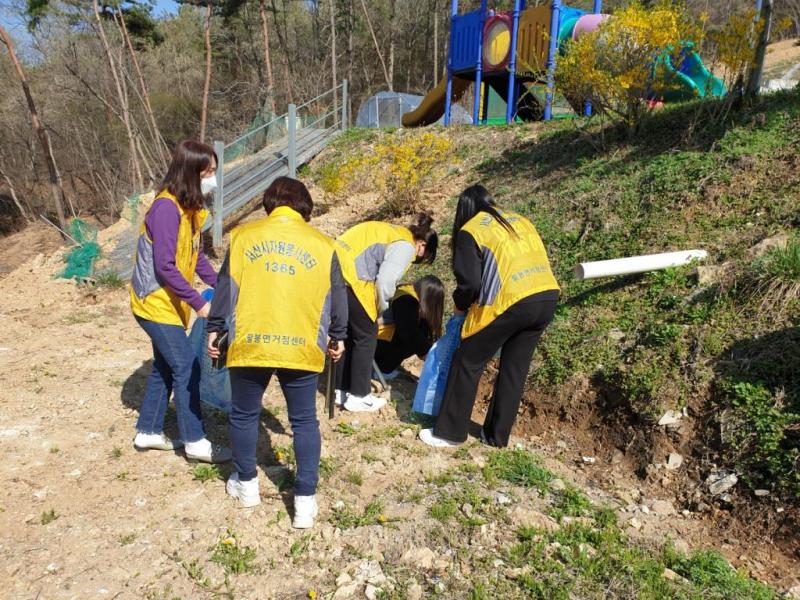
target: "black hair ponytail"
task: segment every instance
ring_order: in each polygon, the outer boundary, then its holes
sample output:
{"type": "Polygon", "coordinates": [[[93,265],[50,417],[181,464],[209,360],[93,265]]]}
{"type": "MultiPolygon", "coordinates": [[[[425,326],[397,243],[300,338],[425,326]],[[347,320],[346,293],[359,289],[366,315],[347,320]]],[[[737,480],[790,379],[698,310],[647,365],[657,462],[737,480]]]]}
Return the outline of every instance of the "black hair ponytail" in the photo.
{"type": "Polygon", "coordinates": [[[512,226],[496,207],[495,202],[486,188],[480,184],[476,184],[467,188],[460,194],[456,210],[451,241],[453,265],[455,265],[455,248],[457,235],[464,225],[480,212],[486,212],[499,222],[501,226],[513,235],[517,235],[512,226]]]}
{"type": "Polygon", "coordinates": [[[428,264],[432,263],[435,259],[438,247],[438,234],[431,227],[434,219],[429,215],[425,213],[419,213],[416,218],[416,222],[407,227],[411,232],[415,241],[418,240],[426,243],[425,253],[420,262],[428,264]]]}

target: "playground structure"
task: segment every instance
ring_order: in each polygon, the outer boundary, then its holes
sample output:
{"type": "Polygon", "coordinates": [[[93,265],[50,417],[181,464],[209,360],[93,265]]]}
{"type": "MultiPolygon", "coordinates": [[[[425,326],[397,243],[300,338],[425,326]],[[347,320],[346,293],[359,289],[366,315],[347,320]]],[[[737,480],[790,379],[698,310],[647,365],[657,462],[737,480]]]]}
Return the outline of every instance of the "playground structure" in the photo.
{"type": "MultiPolygon", "coordinates": [[[[444,115],[444,123],[448,126],[453,102],[458,102],[473,82],[476,90],[473,108],[473,124],[486,124],[490,88],[506,103],[505,123],[510,123],[516,118],[524,120],[550,120],[553,116],[554,69],[557,55],[564,43],[596,30],[609,15],[601,14],[603,0],[595,0],[592,13],[562,5],[560,0],[554,0],[549,4],[526,8],[524,0],[514,0],[514,10],[496,13],[487,9],[487,0],[482,0],[480,8],[462,15],[458,15],[458,0],[451,0],[451,23],[446,79],[429,92],[417,109],[403,115],[402,122],[405,127],[430,125],[444,115]]],[[[707,69],[690,43],[681,48],[679,64],[674,65],[667,51],[653,63],[662,64],[675,82],[674,89],[663,98],[667,101],[678,101],[697,97],[725,95],[725,85],[707,69]]],[[[574,111],[591,115],[591,105],[582,99],[566,98],[574,111]]]]}

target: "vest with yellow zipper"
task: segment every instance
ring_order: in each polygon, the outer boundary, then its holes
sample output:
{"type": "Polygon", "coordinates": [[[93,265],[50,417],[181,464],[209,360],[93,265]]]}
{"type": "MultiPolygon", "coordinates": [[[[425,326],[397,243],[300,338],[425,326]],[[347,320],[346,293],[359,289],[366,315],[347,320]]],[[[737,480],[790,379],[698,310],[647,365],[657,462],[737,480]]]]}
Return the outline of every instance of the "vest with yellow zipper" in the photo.
{"type": "Polygon", "coordinates": [[[264,219],[237,227],[232,233],[229,254],[229,275],[231,279],[232,320],[229,329],[229,346],[227,361],[228,367],[259,367],[282,368],[318,372],[323,370],[331,311],[331,268],[335,248],[333,240],[305,222],[300,214],[289,207],[282,206],[275,209],[264,219]]]}
{"type": "Polygon", "coordinates": [[[374,221],[359,224],[346,231],[336,240],[337,252],[341,265],[343,277],[369,316],[373,321],[377,320],[379,308],[375,282],[388,245],[398,241],[404,241],[414,244],[413,234],[405,227],[374,221]]]}
{"type": "MultiPolygon", "coordinates": [[[[130,289],[130,300],[132,312],[141,318],[160,323],[187,327],[192,310],[188,303],[184,302],[171,290],[162,286],[155,272],[153,244],[147,233],[146,226],[143,221],[140,231],[130,289]]],[[[176,206],[180,215],[175,261],[176,266],[188,283],[192,284],[199,254],[201,233],[201,229],[208,215],[208,211],[204,209],[186,210],[181,206],[176,197],[164,189],[158,195],[156,199],[168,199],[176,206]]]]}
{"type": "MultiPolygon", "coordinates": [[[[383,321],[378,330],[378,339],[385,341],[392,341],[396,330],[396,326],[393,319],[391,306],[386,310],[382,316],[383,321]]],[[[403,296],[409,295],[419,302],[419,299],[413,284],[407,284],[398,287],[394,296],[391,302],[403,296]]]]}
{"type": "Polygon", "coordinates": [[[517,235],[513,235],[488,213],[480,212],[464,225],[461,230],[469,233],[474,239],[482,253],[482,272],[480,292],[476,302],[469,308],[462,331],[462,338],[466,338],[482,330],[514,304],[525,298],[544,291],[560,289],[551,269],[544,245],[535,227],[521,215],[501,211],[502,216],[510,223],[517,235]]]}

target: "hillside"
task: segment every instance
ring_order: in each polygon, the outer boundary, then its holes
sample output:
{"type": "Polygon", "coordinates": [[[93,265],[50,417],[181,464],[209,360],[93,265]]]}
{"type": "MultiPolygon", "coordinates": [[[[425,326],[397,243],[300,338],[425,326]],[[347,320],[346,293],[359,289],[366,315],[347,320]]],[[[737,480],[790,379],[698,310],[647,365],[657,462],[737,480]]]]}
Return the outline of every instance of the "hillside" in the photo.
{"type": "MultiPolygon", "coordinates": [[[[413,438],[422,424],[409,410],[418,363],[392,388],[390,406],[378,415],[337,414],[335,420],[322,419],[323,453],[320,519],[314,531],[294,532],[287,518],[293,459],[286,409],[276,385],[267,391],[258,452],[264,502],[252,511],[240,510],[225,494],[221,480],[228,470],[189,466],[181,455],[134,453],[130,441],[151,357],[150,343],[129,315],[125,289],[83,286],[52,278],[61,266],[61,254],[37,257],[0,280],[3,386],[0,390],[0,477],[10,483],[0,496],[0,556],[7,593],[16,597],[67,598],[508,598],[773,598],[789,590],[799,598],[796,497],[798,318],[796,263],[777,236],[796,236],[800,187],[800,97],[790,92],[764,98],[761,105],[724,126],[686,130],[686,124],[711,118],[692,105],[659,113],[635,141],[612,130],[578,129],[578,122],[424,131],[350,131],[302,172],[316,199],[314,223],[332,235],[366,217],[415,204],[434,213],[443,235],[448,235],[456,193],[467,184],[482,180],[502,205],[531,215],[543,235],[564,291],[562,306],[536,357],[522,414],[510,450],[491,450],[474,440],[458,450],[433,452],[413,438]],[[613,281],[575,282],[570,271],[577,261],[688,247],[704,247],[711,255],[703,270],[692,268],[613,281]],[[723,494],[712,495],[704,481],[717,470],[735,469],[740,481],[723,494]],[[675,424],[658,425],[666,410],[678,411],[675,424]],[[765,252],[765,238],[780,249],[765,252]]],[[[227,441],[224,415],[209,414],[210,437],[227,441]]],[[[450,283],[446,242],[434,271],[450,283]]],[[[473,419],[479,421],[486,402],[480,397],[473,419]]],[[[175,434],[175,414],[170,409],[168,433],[175,434]]]]}

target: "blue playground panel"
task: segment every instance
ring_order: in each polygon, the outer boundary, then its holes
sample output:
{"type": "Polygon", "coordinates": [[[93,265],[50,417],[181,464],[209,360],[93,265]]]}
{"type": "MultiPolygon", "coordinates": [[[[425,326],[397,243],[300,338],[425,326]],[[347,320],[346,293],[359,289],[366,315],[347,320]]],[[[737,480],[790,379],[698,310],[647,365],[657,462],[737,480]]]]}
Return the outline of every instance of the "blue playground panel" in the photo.
{"type": "MultiPolygon", "coordinates": [[[[451,66],[453,74],[462,75],[476,71],[478,55],[481,50],[482,40],[482,19],[481,10],[477,10],[454,17],[452,23],[452,46],[450,50],[451,66]]],[[[570,20],[575,21],[580,17],[586,14],[586,11],[566,6],[561,6],[559,28],[570,20]]]]}
{"type": "Polygon", "coordinates": [[[474,71],[477,67],[477,61],[482,37],[481,22],[481,10],[476,10],[453,18],[452,27],[452,47],[450,51],[452,73],[458,74],[467,71],[474,71]]]}

